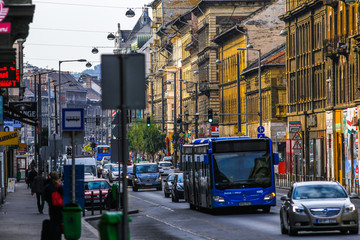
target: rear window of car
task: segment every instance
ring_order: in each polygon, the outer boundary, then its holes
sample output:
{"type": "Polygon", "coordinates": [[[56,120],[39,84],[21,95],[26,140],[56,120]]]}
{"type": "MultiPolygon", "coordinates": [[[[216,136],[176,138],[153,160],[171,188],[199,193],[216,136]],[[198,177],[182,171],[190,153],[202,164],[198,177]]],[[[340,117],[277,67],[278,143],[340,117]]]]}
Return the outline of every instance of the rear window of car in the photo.
{"type": "Polygon", "coordinates": [[[90,182],[85,182],[85,190],[104,189],[109,189],[110,187],[109,183],[106,181],[92,181],[90,182]]]}
{"type": "Polygon", "coordinates": [[[173,165],[170,163],[160,163],[159,165],[162,167],[170,167],[173,165]]]}
{"type": "Polygon", "coordinates": [[[158,166],[155,164],[151,164],[147,165],[137,165],[136,168],[136,173],[154,173],[159,172],[158,166]]]}
{"type": "Polygon", "coordinates": [[[347,196],[346,192],[339,186],[337,185],[309,185],[305,186],[299,186],[294,189],[293,198],[296,199],[309,199],[328,198],[346,198],[347,196]]]}

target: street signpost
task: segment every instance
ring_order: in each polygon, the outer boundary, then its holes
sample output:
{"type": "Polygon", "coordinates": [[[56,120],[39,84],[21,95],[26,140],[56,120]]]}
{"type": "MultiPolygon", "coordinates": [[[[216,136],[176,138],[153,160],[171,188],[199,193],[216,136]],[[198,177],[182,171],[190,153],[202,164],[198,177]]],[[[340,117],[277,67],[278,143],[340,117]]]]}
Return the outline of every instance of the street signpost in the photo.
{"type": "MultiPolygon", "coordinates": [[[[101,83],[102,91],[107,93],[102,95],[102,109],[119,109],[119,143],[115,145],[118,147],[119,170],[121,162],[123,164],[122,193],[119,190],[119,200],[121,197],[123,212],[121,226],[122,231],[119,231],[120,239],[125,240],[129,239],[128,224],[128,195],[127,191],[128,185],[126,178],[127,174],[127,162],[129,157],[128,152],[126,138],[126,133],[127,111],[130,109],[145,109],[145,54],[114,54],[109,55],[102,55],[101,60],[101,67],[102,79],[101,83]]],[[[120,187],[121,179],[119,176],[119,189],[120,187]]]]}
{"type": "Polygon", "coordinates": [[[265,136],[266,135],[262,133],[258,133],[257,136],[257,138],[264,138],[265,136]]]}
{"type": "Polygon", "coordinates": [[[265,128],[262,126],[258,126],[257,128],[257,132],[260,133],[260,134],[265,132],[265,128]]]}

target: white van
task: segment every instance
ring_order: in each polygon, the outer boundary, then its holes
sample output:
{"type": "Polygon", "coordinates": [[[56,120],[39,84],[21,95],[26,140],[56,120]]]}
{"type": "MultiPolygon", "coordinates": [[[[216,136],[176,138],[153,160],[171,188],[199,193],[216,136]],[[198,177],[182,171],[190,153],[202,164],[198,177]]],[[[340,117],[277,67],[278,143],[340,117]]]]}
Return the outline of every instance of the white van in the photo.
{"type": "MultiPolygon", "coordinates": [[[[84,173],[89,173],[96,177],[97,175],[97,170],[96,159],[93,157],[86,156],[82,157],[76,157],[75,160],[75,165],[84,165],[84,173]]],[[[73,159],[69,158],[65,160],[64,164],[67,165],[72,165],[72,160],[73,159]]]]}

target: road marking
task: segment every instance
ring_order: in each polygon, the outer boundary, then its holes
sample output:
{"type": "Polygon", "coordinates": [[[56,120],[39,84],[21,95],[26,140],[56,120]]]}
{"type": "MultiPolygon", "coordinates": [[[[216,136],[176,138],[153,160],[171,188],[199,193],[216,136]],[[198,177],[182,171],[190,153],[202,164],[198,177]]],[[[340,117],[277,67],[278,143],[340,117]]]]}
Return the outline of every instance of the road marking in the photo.
{"type": "Polygon", "coordinates": [[[168,207],[152,202],[138,197],[136,197],[132,195],[130,195],[130,196],[139,200],[141,200],[150,204],[164,209],[172,212],[176,212],[174,210],[168,207]]]}
{"type": "Polygon", "coordinates": [[[207,239],[211,240],[215,240],[215,238],[208,237],[207,235],[202,235],[201,233],[197,233],[189,229],[181,228],[183,227],[176,226],[170,223],[160,219],[154,216],[146,214],[146,216],[153,219],[163,223],[167,225],[177,229],[194,235],[197,236],[207,239]]]}

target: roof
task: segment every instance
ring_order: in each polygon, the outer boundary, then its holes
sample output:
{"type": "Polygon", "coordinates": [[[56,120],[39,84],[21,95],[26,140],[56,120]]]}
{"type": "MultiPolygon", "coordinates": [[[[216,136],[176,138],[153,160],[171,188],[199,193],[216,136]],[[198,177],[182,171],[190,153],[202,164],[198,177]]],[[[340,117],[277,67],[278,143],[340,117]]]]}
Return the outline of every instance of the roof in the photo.
{"type": "MultiPolygon", "coordinates": [[[[285,66],[285,43],[278,46],[267,53],[261,56],[261,68],[265,67],[274,66],[285,66]]],[[[240,75],[244,75],[250,72],[259,70],[258,69],[258,60],[254,61],[249,66],[240,73],[240,75]]]]}
{"type": "Polygon", "coordinates": [[[339,185],[339,183],[335,181],[306,181],[304,182],[298,182],[294,183],[294,186],[301,186],[318,185],[339,185]]]}

